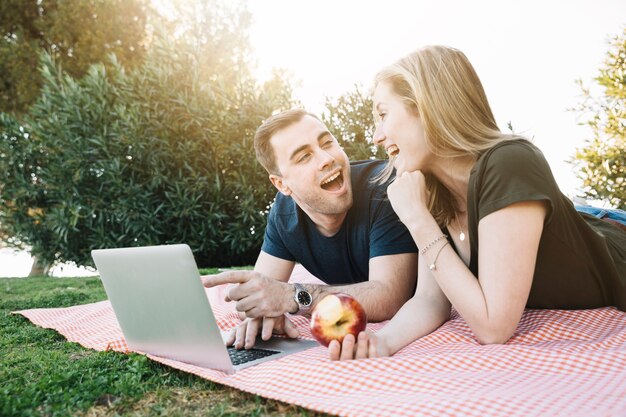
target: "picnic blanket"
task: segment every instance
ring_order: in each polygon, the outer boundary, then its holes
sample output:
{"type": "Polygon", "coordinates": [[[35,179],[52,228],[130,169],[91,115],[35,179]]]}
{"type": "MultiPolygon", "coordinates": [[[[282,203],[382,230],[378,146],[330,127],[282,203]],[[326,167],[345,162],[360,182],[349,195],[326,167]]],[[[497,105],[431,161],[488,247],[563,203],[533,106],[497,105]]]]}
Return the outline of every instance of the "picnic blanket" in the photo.
{"type": "MultiPolygon", "coordinates": [[[[547,310],[527,310],[511,340],[505,345],[479,345],[466,323],[456,314],[438,330],[408,346],[392,357],[340,362],[329,362],[326,347],[318,347],[242,370],[232,375],[147,354],[153,360],[212,381],[265,397],[336,415],[351,416],[472,416],[480,417],[545,416],[617,417],[626,415],[626,314],[613,307],[579,311],[547,310]]],[[[41,327],[54,329],[71,341],[92,349],[129,352],[109,301],[95,303],[64,308],[31,309],[17,312],[41,327]]],[[[232,304],[223,300],[225,285],[206,291],[219,324],[224,330],[240,322],[232,304]]],[[[307,318],[295,316],[294,321],[304,338],[311,338],[307,318]]],[[[317,281],[302,268],[296,268],[292,281],[311,282],[317,281]]],[[[375,332],[385,323],[367,325],[375,332]]]]}

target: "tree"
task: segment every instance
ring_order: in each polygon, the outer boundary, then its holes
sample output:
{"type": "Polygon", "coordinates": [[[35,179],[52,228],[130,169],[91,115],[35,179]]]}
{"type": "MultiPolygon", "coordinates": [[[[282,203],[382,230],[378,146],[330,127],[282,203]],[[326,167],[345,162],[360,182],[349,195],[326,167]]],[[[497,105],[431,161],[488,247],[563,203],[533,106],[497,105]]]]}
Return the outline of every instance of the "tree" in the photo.
{"type": "Polygon", "coordinates": [[[603,96],[593,97],[589,88],[585,88],[580,80],[578,81],[581,87],[584,99],[580,105],[574,109],[580,113],[583,120],[581,124],[590,126],[594,137],[586,140],[583,148],[577,149],[573,161],[578,170],[578,176],[582,179],[585,196],[595,200],[606,200],[615,208],[626,209],[626,51],[626,27],[621,34],[616,36],[611,40],[604,64],[600,69],[599,76],[594,79],[603,90],[603,96]]]}
{"type": "Polygon", "coordinates": [[[192,249],[200,266],[240,265],[253,262],[261,246],[267,210],[275,192],[255,158],[251,139],[259,124],[275,111],[291,107],[291,87],[279,74],[262,86],[251,76],[246,32],[250,17],[244,9],[214,1],[205,1],[180,9],[181,22],[154,27],[151,44],[142,63],[128,70],[111,55],[106,65],[92,65],[82,78],[73,77],[64,71],[50,54],[43,54],[41,70],[43,85],[40,96],[22,118],[0,113],[0,223],[13,236],[32,247],[33,254],[48,262],[72,261],[80,265],[92,265],[90,250],[95,248],[187,243],[192,249]]]}
{"type": "Polygon", "coordinates": [[[146,41],[147,0],[95,0],[73,1],[48,0],[44,1],[30,0],[3,0],[0,4],[0,81],[0,111],[18,113],[24,113],[38,96],[42,81],[38,69],[39,52],[46,49],[63,68],[65,72],[75,77],[82,77],[92,63],[103,62],[108,53],[115,53],[119,62],[129,67],[141,61],[146,41]]]}
{"type": "Polygon", "coordinates": [[[355,85],[353,90],[345,93],[335,100],[327,97],[325,103],[327,111],[322,114],[322,120],[337,139],[343,147],[351,161],[376,158],[382,159],[386,157],[384,150],[376,146],[372,142],[375,126],[373,115],[373,102],[371,96],[362,91],[362,87],[355,85]]]}

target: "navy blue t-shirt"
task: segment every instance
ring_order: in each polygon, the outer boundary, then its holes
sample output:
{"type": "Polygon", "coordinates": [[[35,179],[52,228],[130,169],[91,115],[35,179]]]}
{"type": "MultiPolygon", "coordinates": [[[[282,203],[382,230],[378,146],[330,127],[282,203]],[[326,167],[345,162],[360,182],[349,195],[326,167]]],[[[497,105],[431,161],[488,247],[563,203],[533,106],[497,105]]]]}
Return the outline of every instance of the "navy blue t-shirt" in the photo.
{"type": "Polygon", "coordinates": [[[348,212],[340,230],[332,237],[327,237],[321,234],[310,219],[297,205],[292,198],[278,193],[269,213],[262,250],[270,255],[283,259],[300,263],[311,273],[328,284],[348,284],[368,281],[369,273],[369,259],[379,256],[406,253],[416,253],[417,249],[410,234],[393,210],[386,194],[387,184],[372,183],[371,179],[381,172],[385,161],[361,161],[351,163],[351,175],[353,195],[353,204],[348,212]]]}

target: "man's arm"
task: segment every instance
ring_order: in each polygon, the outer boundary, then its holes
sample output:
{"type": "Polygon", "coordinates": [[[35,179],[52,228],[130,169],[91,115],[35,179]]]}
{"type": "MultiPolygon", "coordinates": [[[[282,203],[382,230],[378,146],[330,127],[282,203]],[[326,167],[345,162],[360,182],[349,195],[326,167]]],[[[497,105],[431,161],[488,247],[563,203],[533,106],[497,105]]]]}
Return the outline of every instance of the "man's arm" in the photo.
{"type": "Polygon", "coordinates": [[[291,275],[295,266],[295,262],[282,259],[271,255],[263,251],[261,251],[255,264],[254,272],[266,275],[276,280],[283,282],[287,282],[291,275]]]}
{"type": "MultiPolygon", "coordinates": [[[[417,273],[417,253],[412,253],[380,256],[370,259],[369,281],[356,284],[333,286],[304,284],[304,286],[313,296],[312,308],[327,294],[343,292],[353,296],[363,305],[370,321],[380,321],[390,319],[395,313],[412,295],[417,273]]],[[[230,289],[227,294],[228,299],[237,301],[236,309],[251,318],[270,317],[278,317],[286,313],[296,313],[299,307],[294,299],[295,290],[293,285],[285,282],[293,269],[293,263],[285,279],[285,275],[288,268],[283,264],[282,272],[269,274],[270,267],[277,258],[263,252],[254,271],[230,271],[220,274],[203,278],[203,284],[207,287],[228,283],[240,284],[230,289]]],[[[284,263],[288,261],[279,260],[284,263]]]]}
{"type": "Polygon", "coordinates": [[[417,253],[404,253],[374,257],[369,260],[369,281],[355,284],[335,286],[304,285],[311,293],[313,297],[313,308],[326,294],[341,292],[351,295],[361,303],[365,310],[369,321],[382,321],[391,319],[404,303],[412,297],[416,283],[417,271],[417,253]]]}

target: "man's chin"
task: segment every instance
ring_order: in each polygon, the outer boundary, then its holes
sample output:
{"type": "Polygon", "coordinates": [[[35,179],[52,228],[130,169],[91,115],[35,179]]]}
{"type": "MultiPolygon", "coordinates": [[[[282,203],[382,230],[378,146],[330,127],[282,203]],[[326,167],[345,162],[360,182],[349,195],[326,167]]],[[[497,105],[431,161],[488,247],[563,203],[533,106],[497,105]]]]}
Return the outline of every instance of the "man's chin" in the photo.
{"type": "Polygon", "coordinates": [[[352,206],[353,202],[352,194],[350,192],[343,195],[335,200],[335,204],[333,204],[329,207],[327,209],[325,214],[332,215],[339,215],[347,213],[352,206]]]}
{"type": "Polygon", "coordinates": [[[352,207],[353,203],[353,197],[350,189],[348,191],[345,195],[345,202],[342,206],[342,212],[346,212],[352,207]]]}

